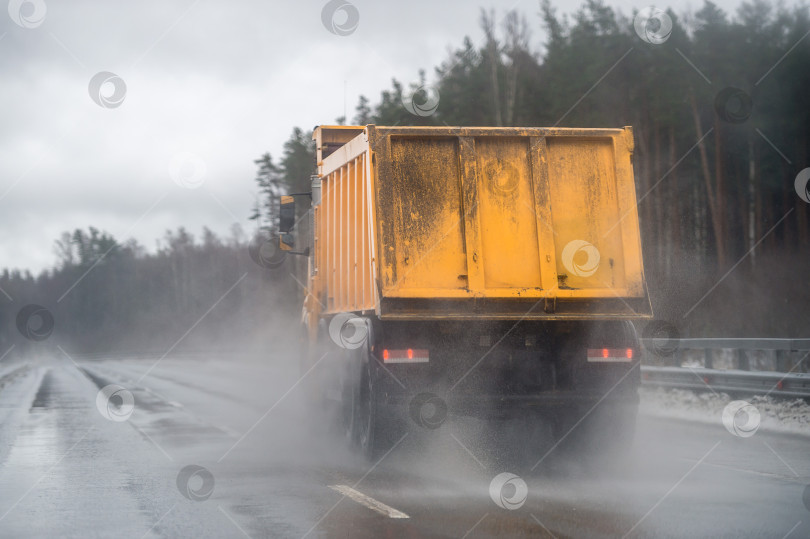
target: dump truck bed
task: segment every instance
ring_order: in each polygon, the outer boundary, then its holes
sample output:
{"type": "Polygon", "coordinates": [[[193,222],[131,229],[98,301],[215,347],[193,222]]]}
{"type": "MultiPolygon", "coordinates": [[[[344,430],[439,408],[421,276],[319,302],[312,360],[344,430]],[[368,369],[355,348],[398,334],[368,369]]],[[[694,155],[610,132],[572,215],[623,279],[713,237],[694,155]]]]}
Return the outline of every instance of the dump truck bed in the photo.
{"type": "Polygon", "coordinates": [[[456,319],[479,318],[508,319],[586,319],[650,317],[651,312],[644,279],[632,162],[633,142],[632,129],[388,127],[371,126],[316,127],[319,172],[322,182],[322,202],[315,207],[315,249],[312,290],[327,312],[374,312],[383,319],[456,319]]]}

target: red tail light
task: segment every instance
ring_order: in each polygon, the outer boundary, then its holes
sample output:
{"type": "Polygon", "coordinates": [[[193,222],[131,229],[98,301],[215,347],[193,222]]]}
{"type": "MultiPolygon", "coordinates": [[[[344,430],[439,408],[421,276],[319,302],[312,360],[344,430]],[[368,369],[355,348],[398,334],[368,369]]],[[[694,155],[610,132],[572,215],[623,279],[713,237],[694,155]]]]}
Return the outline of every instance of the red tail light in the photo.
{"type": "Polygon", "coordinates": [[[625,362],[631,362],[633,359],[633,349],[629,348],[625,349],[615,349],[604,348],[600,349],[587,349],[587,361],[590,362],[602,363],[625,362]]]}
{"type": "Polygon", "coordinates": [[[425,349],[383,349],[383,359],[384,363],[425,363],[429,362],[429,350],[425,349]]]}

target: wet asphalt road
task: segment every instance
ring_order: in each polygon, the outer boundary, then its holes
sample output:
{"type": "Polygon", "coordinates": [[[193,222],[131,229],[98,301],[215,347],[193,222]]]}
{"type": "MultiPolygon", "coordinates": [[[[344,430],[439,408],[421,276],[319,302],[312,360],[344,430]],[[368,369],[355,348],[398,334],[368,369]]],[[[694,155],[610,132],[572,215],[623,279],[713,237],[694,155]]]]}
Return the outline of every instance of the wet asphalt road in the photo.
{"type": "MultiPolygon", "coordinates": [[[[750,438],[737,438],[725,430],[719,419],[715,426],[639,417],[637,440],[625,458],[609,468],[594,470],[564,456],[551,454],[535,471],[501,469],[479,443],[475,424],[451,419],[435,431],[413,427],[384,458],[373,464],[353,455],[339,435],[326,433],[316,420],[305,415],[296,371],[283,363],[241,358],[151,359],[77,361],[65,357],[3,367],[0,383],[0,536],[13,537],[481,537],[810,537],[810,513],[801,499],[810,478],[810,438],[758,432],[750,438]],[[490,481],[501,472],[518,472],[527,487],[525,504],[514,510],[500,508],[489,496],[490,481]],[[129,409],[98,406],[99,389],[115,383],[131,391],[135,405],[124,422],[106,419],[129,409]]],[[[506,486],[507,499],[516,491],[506,486]]]]}

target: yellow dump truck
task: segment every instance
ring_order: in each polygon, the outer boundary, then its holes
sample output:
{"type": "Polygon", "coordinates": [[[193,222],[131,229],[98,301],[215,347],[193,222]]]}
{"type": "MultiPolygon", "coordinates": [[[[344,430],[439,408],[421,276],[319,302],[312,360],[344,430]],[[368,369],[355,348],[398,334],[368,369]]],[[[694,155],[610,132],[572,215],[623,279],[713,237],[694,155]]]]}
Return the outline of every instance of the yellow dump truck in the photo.
{"type": "Polygon", "coordinates": [[[620,437],[628,437],[637,404],[639,344],[631,320],[652,317],[644,276],[632,164],[633,136],[631,127],[607,129],[452,127],[389,127],[369,126],[319,126],[314,131],[318,165],[309,199],[285,197],[282,201],[282,248],[308,254],[303,323],[309,344],[302,374],[342,367],[326,377],[337,384],[345,429],[366,454],[373,455],[391,443],[390,426],[398,412],[433,398],[434,426],[444,415],[534,415],[550,422],[555,439],[565,438],[583,417],[598,415],[620,437]],[[295,217],[306,215],[308,226],[294,226],[295,217]]]}

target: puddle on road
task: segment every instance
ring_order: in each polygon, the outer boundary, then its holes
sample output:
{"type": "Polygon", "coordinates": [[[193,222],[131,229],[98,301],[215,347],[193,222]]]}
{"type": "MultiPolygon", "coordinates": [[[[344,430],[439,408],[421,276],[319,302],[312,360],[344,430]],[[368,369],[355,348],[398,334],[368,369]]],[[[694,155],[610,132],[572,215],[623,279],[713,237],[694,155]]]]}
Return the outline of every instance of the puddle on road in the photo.
{"type": "MultiPolygon", "coordinates": [[[[226,447],[233,443],[233,436],[216,426],[203,422],[182,408],[161,398],[156,394],[141,387],[131,386],[127,388],[134,397],[134,408],[127,421],[146,441],[171,457],[180,453],[190,458],[196,448],[222,445],[226,447]]],[[[83,368],[82,372],[100,389],[120,382],[107,378],[97,371],[89,368],[83,368]]]]}
{"type": "MultiPolygon", "coordinates": [[[[26,402],[19,403],[24,415],[19,424],[2,426],[12,429],[13,437],[9,438],[7,457],[0,468],[0,535],[7,537],[39,536],[44,537],[73,536],[141,536],[165,510],[164,503],[155,508],[153,501],[157,496],[134,495],[130,486],[133,476],[126,464],[132,461],[126,452],[134,446],[121,439],[132,431],[121,424],[108,424],[101,419],[94,403],[95,393],[79,373],[70,365],[39,370],[26,402]]],[[[154,491],[156,481],[150,480],[147,487],[154,491]]],[[[146,481],[141,474],[139,480],[146,481]]]]}
{"type": "Polygon", "coordinates": [[[48,370],[41,381],[40,385],[31,407],[31,412],[36,408],[49,408],[53,403],[54,381],[54,375],[52,371],[48,370]]]}

